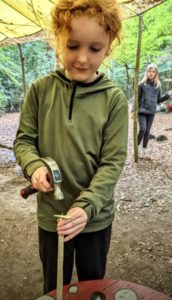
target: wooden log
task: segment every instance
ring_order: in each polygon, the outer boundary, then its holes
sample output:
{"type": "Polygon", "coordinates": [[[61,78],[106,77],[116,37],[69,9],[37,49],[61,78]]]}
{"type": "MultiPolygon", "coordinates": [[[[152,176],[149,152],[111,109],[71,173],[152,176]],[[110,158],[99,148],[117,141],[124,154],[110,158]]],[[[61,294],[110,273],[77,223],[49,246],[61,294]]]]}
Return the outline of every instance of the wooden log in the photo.
{"type": "Polygon", "coordinates": [[[13,147],[6,145],[4,145],[0,143],[0,148],[5,148],[6,149],[13,150],[13,147]]]}

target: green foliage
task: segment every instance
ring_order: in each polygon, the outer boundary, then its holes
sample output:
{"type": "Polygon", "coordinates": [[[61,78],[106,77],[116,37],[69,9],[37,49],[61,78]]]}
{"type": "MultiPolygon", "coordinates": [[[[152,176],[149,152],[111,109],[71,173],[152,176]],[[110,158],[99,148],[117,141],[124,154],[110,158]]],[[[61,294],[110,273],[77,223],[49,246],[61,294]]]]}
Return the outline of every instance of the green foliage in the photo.
{"type": "Polygon", "coordinates": [[[18,67],[19,65],[19,60],[16,55],[17,53],[15,47],[6,47],[1,49],[0,50],[0,81],[0,107],[9,110],[13,110],[19,105],[18,102],[20,101],[21,97],[22,90],[21,87],[19,80],[20,80],[20,75],[18,67]],[[12,61],[11,57],[15,57],[12,61]]]}
{"type": "MultiPolygon", "coordinates": [[[[0,108],[9,111],[14,111],[19,110],[21,103],[23,100],[23,94],[22,71],[19,50],[18,45],[14,46],[11,46],[0,48],[0,108]]],[[[26,88],[28,89],[32,81],[41,76],[43,76],[51,71],[54,67],[55,61],[54,57],[54,52],[49,46],[46,42],[39,41],[37,42],[27,43],[22,46],[22,51],[23,55],[25,64],[25,72],[26,88]]]]}
{"type": "MultiPolygon", "coordinates": [[[[168,63],[168,70],[172,77],[172,54],[171,50],[172,46],[172,28],[171,24],[172,6],[172,0],[168,0],[154,8],[143,14],[142,42],[140,62],[140,78],[142,78],[145,68],[147,64],[153,62],[162,68],[163,65],[168,63]]],[[[124,84],[123,89],[127,94],[130,99],[132,89],[134,74],[134,70],[136,58],[136,53],[138,38],[138,17],[134,17],[123,22],[123,35],[121,44],[113,50],[112,57],[109,65],[114,68],[118,68],[120,63],[120,75],[118,81],[120,81],[120,85],[124,84]]],[[[114,81],[114,75],[118,73],[114,69],[112,78],[114,81]]]]}
{"type": "MultiPolygon", "coordinates": [[[[158,65],[160,72],[160,77],[164,90],[172,88],[171,83],[165,81],[165,78],[172,78],[172,28],[171,24],[172,6],[172,0],[168,0],[145,13],[143,16],[143,22],[142,43],[140,65],[140,78],[142,77],[146,66],[148,63],[153,62],[158,65]]],[[[123,22],[123,35],[121,44],[113,50],[112,54],[110,57],[101,68],[113,81],[117,85],[125,92],[128,98],[131,98],[133,93],[133,83],[137,44],[138,40],[138,17],[134,17],[123,22]]],[[[23,100],[23,95],[22,72],[18,45],[0,48],[0,109],[2,108],[9,111],[18,110],[23,100]]],[[[35,41],[37,42],[27,43],[22,45],[22,52],[25,59],[25,67],[26,87],[27,91],[32,81],[33,81],[39,77],[43,76],[50,72],[55,67],[55,57],[54,52],[45,41],[35,41]]]]}
{"type": "Polygon", "coordinates": [[[112,59],[109,59],[106,63],[101,66],[100,70],[105,73],[106,73],[109,78],[113,81],[115,85],[122,89],[129,98],[132,96],[133,92],[133,86],[132,77],[130,77],[129,72],[126,65],[121,63],[116,60],[112,59]]]}
{"type": "MultiPolygon", "coordinates": [[[[150,10],[143,15],[143,26],[142,39],[141,62],[141,68],[146,64],[157,60],[158,57],[163,55],[163,51],[166,51],[167,48],[172,46],[172,29],[171,22],[172,4],[172,0],[168,0],[154,8],[150,10]]],[[[131,19],[124,21],[124,39],[121,44],[114,53],[114,58],[118,59],[122,63],[126,63],[133,66],[135,65],[135,59],[137,43],[138,35],[138,17],[136,17],[131,19]]]]}
{"type": "Polygon", "coordinates": [[[55,58],[54,51],[49,47],[48,43],[40,41],[39,42],[29,43],[25,44],[23,47],[23,55],[26,59],[25,66],[27,77],[26,79],[27,87],[30,86],[31,82],[41,76],[43,76],[50,72],[54,67],[55,63],[55,58]]]}

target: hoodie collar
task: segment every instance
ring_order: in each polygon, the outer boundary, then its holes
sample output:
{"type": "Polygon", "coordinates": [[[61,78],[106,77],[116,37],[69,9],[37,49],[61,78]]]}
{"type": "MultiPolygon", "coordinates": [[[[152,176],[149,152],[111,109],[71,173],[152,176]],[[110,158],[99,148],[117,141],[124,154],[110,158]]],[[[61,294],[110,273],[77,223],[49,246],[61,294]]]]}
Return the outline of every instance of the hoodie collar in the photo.
{"type": "Polygon", "coordinates": [[[76,81],[69,80],[65,75],[65,71],[66,70],[62,69],[51,73],[51,76],[58,78],[64,89],[70,96],[69,114],[68,117],[69,120],[72,121],[73,110],[74,102],[75,97],[83,98],[87,94],[92,94],[96,92],[100,92],[107,89],[111,88],[114,86],[112,82],[103,74],[100,74],[94,81],[87,83],[76,81]]]}
{"type": "Polygon", "coordinates": [[[82,87],[87,87],[92,86],[101,80],[104,76],[104,74],[99,74],[99,75],[94,81],[87,83],[78,81],[74,81],[67,78],[65,74],[65,70],[63,69],[59,70],[56,70],[57,75],[62,79],[68,82],[69,83],[76,83],[74,84],[82,87]]]}

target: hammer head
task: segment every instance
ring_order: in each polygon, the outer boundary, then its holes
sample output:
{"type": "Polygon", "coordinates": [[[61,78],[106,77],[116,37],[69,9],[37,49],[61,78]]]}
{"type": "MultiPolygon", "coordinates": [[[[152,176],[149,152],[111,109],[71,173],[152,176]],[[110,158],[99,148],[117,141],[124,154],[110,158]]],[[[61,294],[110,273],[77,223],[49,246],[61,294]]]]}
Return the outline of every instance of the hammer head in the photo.
{"type": "MultiPolygon", "coordinates": [[[[54,198],[55,200],[59,200],[64,199],[64,197],[60,187],[62,180],[61,174],[58,166],[56,162],[52,159],[48,157],[46,158],[42,158],[40,159],[44,162],[48,169],[50,173],[50,182],[51,184],[54,188],[54,198]]],[[[22,189],[20,193],[22,197],[26,199],[27,198],[32,194],[37,192],[38,190],[33,188],[32,184],[27,187],[22,189]]]]}
{"type": "Polygon", "coordinates": [[[60,188],[60,184],[54,184],[54,196],[55,200],[60,200],[64,199],[64,196],[60,188]]]}
{"type": "Polygon", "coordinates": [[[52,158],[46,157],[47,158],[42,158],[42,160],[46,165],[51,175],[50,181],[51,179],[51,184],[53,185],[54,189],[54,199],[56,200],[60,200],[64,199],[64,197],[60,187],[62,180],[61,174],[59,168],[57,164],[52,158]]]}

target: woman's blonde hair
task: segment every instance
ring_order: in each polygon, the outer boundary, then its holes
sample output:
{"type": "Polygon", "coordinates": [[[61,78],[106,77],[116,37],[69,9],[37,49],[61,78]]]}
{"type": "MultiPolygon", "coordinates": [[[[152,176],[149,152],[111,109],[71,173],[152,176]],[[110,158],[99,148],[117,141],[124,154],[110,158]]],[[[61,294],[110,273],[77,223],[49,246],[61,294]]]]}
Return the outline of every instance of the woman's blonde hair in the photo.
{"type": "Polygon", "coordinates": [[[110,37],[110,46],[115,39],[120,43],[120,34],[122,26],[122,18],[120,12],[119,6],[115,0],[58,0],[56,5],[52,12],[52,30],[55,36],[54,45],[57,51],[59,47],[60,41],[60,36],[65,33],[65,31],[70,29],[70,23],[72,19],[77,16],[81,16],[85,15],[93,17],[98,17],[100,21],[100,25],[104,27],[106,33],[108,33],[110,37]]]}
{"type": "Polygon", "coordinates": [[[141,81],[142,83],[146,85],[146,84],[148,80],[148,72],[150,69],[154,69],[156,71],[156,75],[154,80],[156,88],[157,86],[158,88],[161,84],[159,78],[159,73],[157,65],[153,63],[152,63],[148,65],[145,72],[143,79],[141,81]]]}

